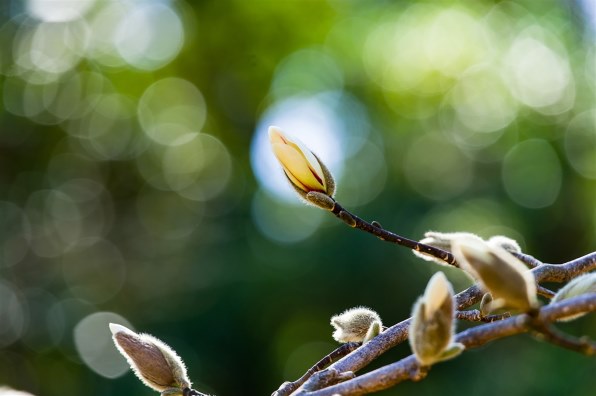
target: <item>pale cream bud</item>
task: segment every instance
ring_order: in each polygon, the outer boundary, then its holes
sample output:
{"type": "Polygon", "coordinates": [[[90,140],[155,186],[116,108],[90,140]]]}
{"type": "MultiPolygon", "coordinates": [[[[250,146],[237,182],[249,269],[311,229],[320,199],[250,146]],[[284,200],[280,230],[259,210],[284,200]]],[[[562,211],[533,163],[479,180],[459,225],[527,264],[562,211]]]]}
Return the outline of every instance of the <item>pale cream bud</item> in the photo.
{"type": "Polygon", "coordinates": [[[324,164],[301,142],[296,138],[290,136],[277,127],[271,126],[269,129],[269,139],[274,153],[281,165],[287,177],[291,184],[301,197],[306,198],[307,192],[319,192],[332,197],[335,191],[335,183],[331,174],[324,164]]]}
{"type": "Polygon", "coordinates": [[[349,342],[362,342],[367,341],[379,334],[382,327],[382,322],[380,316],[374,311],[365,307],[355,307],[347,310],[341,314],[331,317],[331,325],[336,329],[332,336],[336,341],[344,343],[349,342]]]}
{"type": "Polygon", "coordinates": [[[411,348],[420,364],[426,366],[456,356],[455,350],[462,351],[460,345],[453,343],[454,325],[454,304],[452,287],[442,272],[437,272],[429,281],[424,294],[414,305],[409,333],[409,341],[411,348]]]}
{"type": "Polygon", "coordinates": [[[536,297],[536,285],[533,275],[522,262],[500,247],[478,240],[464,237],[453,241],[452,251],[461,268],[478,281],[484,290],[491,293],[493,300],[490,306],[493,310],[502,307],[518,309],[524,311],[528,311],[538,306],[538,301],[536,297]]]}
{"type": "MultiPolygon", "coordinates": [[[[591,273],[585,274],[573,279],[557,292],[553,299],[551,300],[551,304],[582,295],[592,293],[596,293],[596,271],[591,273]]],[[[577,314],[558,319],[560,321],[571,321],[586,314],[577,314]]]]}
{"type": "MultiPolygon", "coordinates": [[[[480,237],[474,234],[466,232],[458,232],[444,233],[432,231],[429,231],[424,234],[425,238],[419,241],[420,243],[438,248],[451,253],[451,244],[453,240],[458,238],[467,237],[479,240],[483,240],[480,237]]],[[[452,266],[433,256],[423,252],[412,250],[415,255],[427,261],[432,261],[438,264],[451,267],[452,266]]]]}
{"type": "Polygon", "coordinates": [[[500,235],[496,235],[488,239],[488,243],[494,246],[500,247],[509,252],[517,253],[521,253],[522,250],[518,242],[508,237],[500,235]]]}
{"type": "Polygon", "coordinates": [[[479,305],[479,309],[482,316],[486,316],[490,314],[492,308],[493,299],[490,293],[485,293],[483,296],[479,305]]]}
{"type": "Polygon", "coordinates": [[[190,388],[191,384],[186,373],[186,368],[180,357],[168,346],[157,338],[147,334],[138,334],[121,325],[110,323],[109,327],[112,332],[114,341],[117,348],[127,360],[136,375],[144,384],[153,389],[164,394],[173,395],[182,394],[184,388],[190,388]]]}
{"type": "Polygon", "coordinates": [[[5,386],[0,386],[0,396],[35,396],[30,393],[22,391],[15,390],[5,386]]]}
{"type": "Polygon", "coordinates": [[[382,323],[379,321],[375,321],[373,322],[372,322],[362,342],[364,344],[371,340],[378,335],[383,331],[382,323]]]}

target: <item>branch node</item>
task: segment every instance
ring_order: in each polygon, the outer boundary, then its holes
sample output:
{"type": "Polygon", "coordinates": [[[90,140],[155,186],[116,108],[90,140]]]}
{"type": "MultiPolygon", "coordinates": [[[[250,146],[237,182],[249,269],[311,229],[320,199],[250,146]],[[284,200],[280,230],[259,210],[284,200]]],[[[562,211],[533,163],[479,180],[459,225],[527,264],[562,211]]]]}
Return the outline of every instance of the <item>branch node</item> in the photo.
{"type": "Polygon", "coordinates": [[[377,221],[373,220],[371,223],[371,225],[380,229],[383,229],[382,225],[377,221]]]}
{"type": "Polygon", "coordinates": [[[312,376],[309,380],[304,383],[302,390],[307,392],[309,391],[313,391],[333,385],[354,378],[355,376],[354,372],[350,371],[346,371],[342,372],[334,368],[329,368],[324,370],[320,371],[312,376]]]}
{"type": "Polygon", "coordinates": [[[354,217],[348,212],[344,210],[341,210],[338,215],[341,220],[349,226],[353,228],[357,227],[356,226],[356,221],[354,217]]]}
{"type": "Polygon", "coordinates": [[[416,366],[409,372],[410,380],[414,382],[417,382],[423,380],[427,376],[429,371],[430,371],[431,366],[416,366]]]}

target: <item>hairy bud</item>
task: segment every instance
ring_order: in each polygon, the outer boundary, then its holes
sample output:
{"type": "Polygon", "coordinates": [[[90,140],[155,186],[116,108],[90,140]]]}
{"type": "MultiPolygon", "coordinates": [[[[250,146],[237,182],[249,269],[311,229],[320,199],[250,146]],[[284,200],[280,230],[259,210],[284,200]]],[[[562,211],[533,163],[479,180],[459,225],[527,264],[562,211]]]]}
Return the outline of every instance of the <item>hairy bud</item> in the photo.
{"type": "Polygon", "coordinates": [[[277,127],[271,126],[269,129],[269,139],[274,153],[281,165],[289,181],[298,194],[309,203],[318,204],[306,198],[306,194],[310,192],[318,192],[326,195],[332,197],[335,191],[335,182],[331,174],[325,165],[301,142],[297,139],[285,133],[277,127]]]}
{"type": "Polygon", "coordinates": [[[463,346],[453,342],[454,326],[454,304],[452,287],[443,273],[438,271],[429,281],[424,294],[414,305],[409,333],[409,341],[411,348],[421,365],[428,366],[440,361],[455,357],[463,350],[463,346]]]}
{"type": "Polygon", "coordinates": [[[304,198],[311,204],[318,207],[322,209],[332,211],[335,206],[335,201],[329,196],[323,193],[315,191],[310,192],[306,193],[304,198]]]}
{"type": "Polygon", "coordinates": [[[15,390],[5,386],[0,386],[0,396],[33,396],[32,394],[27,392],[15,390]]]}
{"type": "MultiPolygon", "coordinates": [[[[558,291],[551,301],[551,304],[582,295],[592,293],[596,293],[596,272],[592,272],[575,278],[558,291]]],[[[559,319],[559,321],[571,321],[586,314],[578,314],[576,315],[572,315],[559,319]]]]}
{"type": "Polygon", "coordinates": [[[117,348],[126,359],[136,375],[147,386],[164,394],[173,395],[182,395],[183,390],[191,385],[186,373],[186,367],[178,355],[167,345],[153,336],[146,334],[138,334],[121,325],[110,323],[109,327],[112,332],[114,341],[117,348]]]}
{"type": "Polygon", "coordinates": [[[494,310],[501,307],[505,307],[528,311],[538,306],[538,301],[536,297],[536,286],[534,278],[524,264],[501,247],[489,244],[485,242],[469,238],[461,238],[453,241],[452,251],[461,268],[478,281],[483,289],[491,294],[493,299],[489,307],[494,310]]]}
{"type": "Polygon", "coordinates": [[[479,305],[479,309],[482,316],[486,316],[490,314],[492,308],[491,306],[493,302],[493,299],[490,293],[485,293],[483,296],[479,305]]]}
{"type": "MultiPolygon", "coordinates": [[[[419,241],[420,243],[438,248],[451,253],[451,244],[454,239],[465,237],[480,240],[483,240],[478,236],[474,234],[465,232],[460,232],[444,233],[432,231],[429,231],[424,234],[425,238],[419,241]]],[[[444,266],[450,266],[442,260],[423,252],[412,250],[415,255],[427,261],[431,261],[444,266]]]]}
{"type": "Polygon", "coordinates": [[[362,342],[364,344],[371,340],[378,335],[383,331],[382,323],[378,320],[374,320],[376,321],[372,322],[362,342]]]}
{"type": "Polygon", "coordinates": [[[517,241],[508,237],[500,235],[496,235],[488,239],[488,243],[494,246],[499,247],[509,252],[516,253],[520,253],[523,251],[517,241]]]}
{"type": "Polygon", "coordinates": [[[349,342],[366,342],[373,338],[381,332],[382,328],[382,322],[380,316],[374,311],[365,307],[355,307],[347,310],[341,314],[331,317],[331,325],[336,329],[332,336],[336,341],[344,343],[349,342]]]}

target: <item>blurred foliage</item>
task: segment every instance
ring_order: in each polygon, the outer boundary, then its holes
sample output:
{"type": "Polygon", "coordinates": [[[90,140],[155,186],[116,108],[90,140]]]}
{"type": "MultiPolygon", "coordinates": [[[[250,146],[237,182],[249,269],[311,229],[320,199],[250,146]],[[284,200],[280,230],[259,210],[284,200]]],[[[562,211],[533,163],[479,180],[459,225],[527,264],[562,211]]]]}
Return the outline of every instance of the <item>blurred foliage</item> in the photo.
{"type": "MultiPolygon", "coordinates": [[[[547,262],[562,262],[593,251],[596,245],[596,5],[592,0],[444,1],[203,1],[5,0],[0,5],[0,383],[42,395],[131,395],[150,394],[129,371],[111,343],[107,322],[117,322],[167,341],[184,358],[196,388],[221,395],[270,394],[283,380],[294,379],[334,347],[329,317],[357,304],[371,306],[388,325],[404,319],[437,265],[416,259],[411,253],[351,230],[317,209],[300,206],[270,153],[265,130],[272,123],[304,139],[338,177],[338,200],[358,214],[414,239],[427,230],[475,232],[484,237],[502,233],[518,240],[525,251],[547,262]]],[[[404,384],[382,394],[587,395],[594,389],[594,360],[522,336],[470,352],[434,368],[425,382],[404,384]]],[[[564,326],[572,332],[594,334],[596,318],[592,315],[564,326]]],[[[410,354],[402,345],[376,362],[375,366],[410,354]]],[[[455,270],[446,272],[458,290],[470,282],[455,270]]]]}

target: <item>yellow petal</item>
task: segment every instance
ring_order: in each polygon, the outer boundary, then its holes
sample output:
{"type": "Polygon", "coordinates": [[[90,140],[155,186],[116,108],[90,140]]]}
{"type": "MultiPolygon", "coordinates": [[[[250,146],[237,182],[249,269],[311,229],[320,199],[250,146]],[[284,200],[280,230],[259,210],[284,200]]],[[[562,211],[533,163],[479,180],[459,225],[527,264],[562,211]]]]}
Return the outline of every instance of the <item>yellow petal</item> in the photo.
{"type": "Polygon", "coordinates": [[[284,135],[283,131],[279,128],[275,126],[270,126],[268,130],[270,144],[280,143],[284,143],[283,144],[287,143],[284,137],[284,135]]]}
{"type": "Polygon", "coordinates": [[[291,137],[286,137],[290,145],[294,145],[297,150],[301,152],[304,156],[307,162],[309,167],[323,186],[324,190],[326,190],[326,185],[323,171],[317,159],[314,155],[302,142],[295,138],[291,137]]]}
{"type": "Polygon", "coordinates": [[[272,143],[273,152],[282,165],[288,176],[293,181],[297,181],[300,183],[295,183],[297,186],[305,191],[320,191],[324,192],[324,185],[315,177],[304,156],[292,146],[281,143],[272,143]]]}

